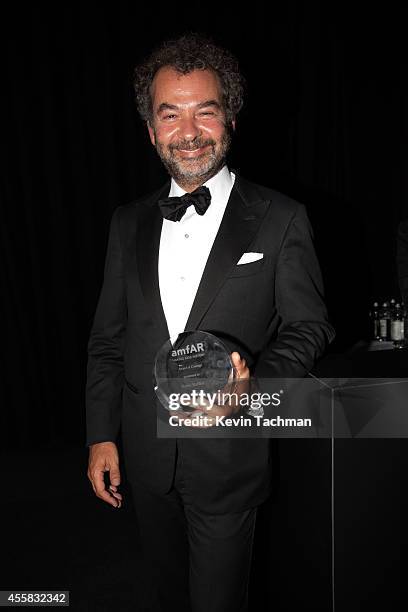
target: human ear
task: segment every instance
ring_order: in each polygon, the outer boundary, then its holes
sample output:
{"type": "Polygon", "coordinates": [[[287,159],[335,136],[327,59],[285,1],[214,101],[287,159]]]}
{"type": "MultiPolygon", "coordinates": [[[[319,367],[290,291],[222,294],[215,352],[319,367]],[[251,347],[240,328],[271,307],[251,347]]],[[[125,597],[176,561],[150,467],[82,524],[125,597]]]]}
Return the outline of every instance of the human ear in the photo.
{"type": "Polygon", "coordinates": [[[156,142],[154,129],[151,124],[149,119],[149,121],[146,122],[149,135],[151,142],[153,146],[156,146],[156,142]]]}

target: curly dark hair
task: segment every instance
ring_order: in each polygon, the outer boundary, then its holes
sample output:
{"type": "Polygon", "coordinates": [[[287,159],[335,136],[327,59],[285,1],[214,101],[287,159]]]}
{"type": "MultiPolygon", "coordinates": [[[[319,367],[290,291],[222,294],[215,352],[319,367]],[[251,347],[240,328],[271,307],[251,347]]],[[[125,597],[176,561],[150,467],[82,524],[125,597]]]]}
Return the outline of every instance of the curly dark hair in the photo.
{"type": "Polygon", "coordinates": [[[164,42],[151,53],[149,57],[135,68],[134,75],[134,87],[136,95],[136,103],[139,114],[144,121],[152,122],[153,115],[152,102],[150,92],[150,88],[156,73],[161,67],[170,66],[180,73],[184,75],[196,70],[212,69],[218,76],[221,83],[226,120],[229,125],[243,106],[245,79],[240,72],[237,59],[227,50],[216,45],[211,39],[204,35],[192,32],[184,35],[175,40],[168,40],[164,42]]]}

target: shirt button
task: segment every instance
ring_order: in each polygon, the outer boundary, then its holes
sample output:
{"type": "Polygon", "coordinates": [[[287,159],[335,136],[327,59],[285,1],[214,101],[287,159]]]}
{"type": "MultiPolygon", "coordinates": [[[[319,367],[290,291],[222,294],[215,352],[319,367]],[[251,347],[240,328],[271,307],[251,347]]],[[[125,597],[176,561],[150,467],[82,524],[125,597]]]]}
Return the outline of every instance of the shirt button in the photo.
{"type": "Polygon", "coordinates": [[[187,233],[185,234],[184,235],[184,236],[186,239],[189,238],[189,234],[187,233]]]}

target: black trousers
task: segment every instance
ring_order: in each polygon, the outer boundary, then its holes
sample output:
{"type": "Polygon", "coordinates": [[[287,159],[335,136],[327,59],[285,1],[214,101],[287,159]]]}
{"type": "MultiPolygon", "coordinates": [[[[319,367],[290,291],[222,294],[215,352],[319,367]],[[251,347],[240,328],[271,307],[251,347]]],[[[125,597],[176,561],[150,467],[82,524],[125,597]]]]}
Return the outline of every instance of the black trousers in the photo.
{"type": "Polygon", "coordinates": [[[143,612],[162,612],[174,609],[181,612],[246,612],[248,603],[248,587],[257,507],[242,512],[217,515],[207,514],[193,507],[183,476],[182,458],[178,453],[173,488],[165,495],[153,494],[138,483],[130,482],[131,486],[143,550],[143,574],[140,578],[140,605],[143,612]]]}

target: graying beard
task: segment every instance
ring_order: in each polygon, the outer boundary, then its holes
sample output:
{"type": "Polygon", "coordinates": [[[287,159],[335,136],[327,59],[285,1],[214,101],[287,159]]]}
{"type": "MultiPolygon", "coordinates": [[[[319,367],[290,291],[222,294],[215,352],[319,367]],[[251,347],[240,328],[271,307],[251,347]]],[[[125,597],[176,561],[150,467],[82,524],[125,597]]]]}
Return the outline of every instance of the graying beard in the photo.
{"type": "Polygon", "coordinates": [[[164,165],[169,173],[175,180],[184,181],[192,181],[199,178],[200,179],[208,177],[209,178],[217,172],[223,165],[231,143],[231,136],[227,131],[222,139],[222,143],[223,147],[219,159],[214,152],[211,155],[206,168],[204,171],[191,173],[187,171],[181,172],[176,162],[169,161],[162,154],[162,149],[158,145],[156,149],[164,165]],[[216,162],[208,168],[208,164],[212,161],[216,162]]]}

